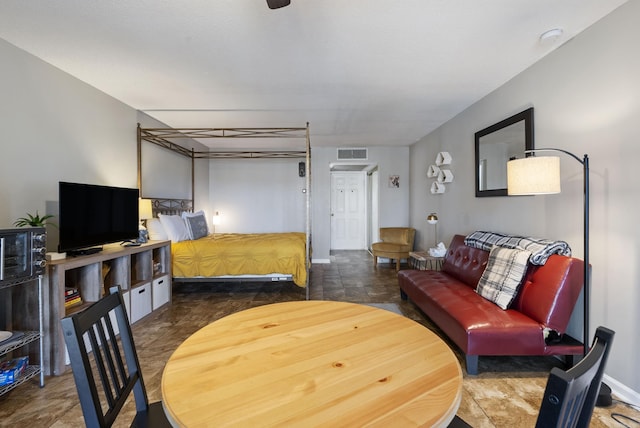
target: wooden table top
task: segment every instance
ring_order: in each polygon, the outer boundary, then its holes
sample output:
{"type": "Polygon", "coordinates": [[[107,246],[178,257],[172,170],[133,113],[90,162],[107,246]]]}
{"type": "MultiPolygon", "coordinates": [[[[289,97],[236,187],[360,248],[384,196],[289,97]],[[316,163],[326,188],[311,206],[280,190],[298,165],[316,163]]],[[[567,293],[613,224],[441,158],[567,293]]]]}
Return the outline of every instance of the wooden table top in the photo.
{"type": "Polygon", "coordinates": [[[162,394],[165,411],[174,425],[188,427],[221,426],[446,426],[456,413],[461,398],[462,374],[458,360],[446,344],[432,332],[418,323],[395,313],[365,305],[328,301],[296,301],[266,305],[238,312],[213,322],[187,338],[169,358],[162,377],[162,394]]]}

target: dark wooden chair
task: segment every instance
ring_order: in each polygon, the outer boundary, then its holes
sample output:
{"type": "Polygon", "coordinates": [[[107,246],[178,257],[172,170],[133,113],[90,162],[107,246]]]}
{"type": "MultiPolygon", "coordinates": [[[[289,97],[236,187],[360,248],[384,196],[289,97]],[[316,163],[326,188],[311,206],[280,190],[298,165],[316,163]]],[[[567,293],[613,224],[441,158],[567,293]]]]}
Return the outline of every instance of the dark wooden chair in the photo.
{"type": "Polygon", "coordinates": [[[536,427],[569,427],[588,428],[599,392],[606,363],[614,335],[613,331],[603,327],[597,327],[593,344],[587,355],[568,371],[564,371],[558,368],[553,368],[548,379],[536,427]]]}
{"type": "MultiPolygon", "coordinates": [[[[537,421],[536,428],[552,428],[556,427],[569,428],[588,428],[599,392],[606,363],[614,335],[613,331],[604,327],[597,327],[593,344],[586,356],[573,367],[566,371],[558,368],[552,368],[547,383],[537,421]]],[[[470,426],[460,418],[456,416],[449,426],[451,428],[465,428],[470,426]]]]}
{"type": "Polygon", "coordinates": [[[149,404],[137,356],[129,323],[120,293],[117,290],[84,310],[61,320],[64,336],[85,421],[87,427],[111,427],[132,392],[133,392],[137,412],[131,427],[171,427],[160,402],[149,404]]]}

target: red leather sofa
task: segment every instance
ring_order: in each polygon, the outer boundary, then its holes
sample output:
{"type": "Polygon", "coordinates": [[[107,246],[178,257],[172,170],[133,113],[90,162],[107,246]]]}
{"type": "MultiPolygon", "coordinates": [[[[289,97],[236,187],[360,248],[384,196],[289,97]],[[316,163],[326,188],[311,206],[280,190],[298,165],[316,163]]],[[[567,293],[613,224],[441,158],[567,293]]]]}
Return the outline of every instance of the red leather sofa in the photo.
{"type": "Polygon", "coordinates": [[[464,236],[456,235],[451,243],[440,271],[401,270],[397,275],[403,301],[408,298],[446,334],[466,355],[467,374],[478,374],[478,356],[523,356],[538,355],[543,356],[558,355],[565,356],[571,365],[583,355],[583,344],[565,334],[572,311],[582,289],[583,262],[579,259],[553,254],[543,266],[529,266],[521,287],[511,306],[505,310],[476,293],[475,289],[487,263],[489,252],[464,245],[464,236]]]}

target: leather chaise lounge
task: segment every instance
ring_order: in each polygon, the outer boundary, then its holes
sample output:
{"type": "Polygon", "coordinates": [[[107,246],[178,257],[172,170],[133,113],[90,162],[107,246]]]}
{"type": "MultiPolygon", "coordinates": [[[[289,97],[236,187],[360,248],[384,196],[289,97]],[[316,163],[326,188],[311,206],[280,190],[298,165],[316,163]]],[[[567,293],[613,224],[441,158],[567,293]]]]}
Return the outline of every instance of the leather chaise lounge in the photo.
{"type": "Polygon", "coordinates": [[[583,345],[565,333],[573,309],[582,289],[583,264],[581,260],[556,254],[550,256],[543,266],[529,265],[517,295],[506,310],[476,292],[476,287],[487,265],[490,252],[465,245],[464,236],[456,235],[452,241],[440,271],[403,270],[397,273],[402,299],[409,299],[449,337],[466,355],[466,366],[468,374],[478,374],[478,356],[564,356],[571,365],[583,355],[583,345]]]}

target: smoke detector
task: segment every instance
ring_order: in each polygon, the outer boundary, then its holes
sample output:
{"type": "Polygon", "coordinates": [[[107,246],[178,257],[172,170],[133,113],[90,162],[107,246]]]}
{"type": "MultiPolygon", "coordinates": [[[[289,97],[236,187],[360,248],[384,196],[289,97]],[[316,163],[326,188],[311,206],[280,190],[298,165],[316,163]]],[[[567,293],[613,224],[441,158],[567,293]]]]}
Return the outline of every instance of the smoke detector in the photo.
{"type": "Polygon", "coordinates": [[[564,30],[560,28],[555,28],[542,33],[539,38],[539,42],[544,45],[548,45],[553,44],[564,35],[564,30]]]}

